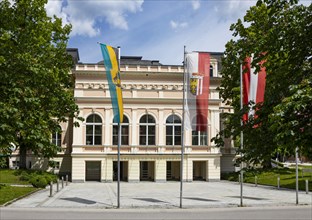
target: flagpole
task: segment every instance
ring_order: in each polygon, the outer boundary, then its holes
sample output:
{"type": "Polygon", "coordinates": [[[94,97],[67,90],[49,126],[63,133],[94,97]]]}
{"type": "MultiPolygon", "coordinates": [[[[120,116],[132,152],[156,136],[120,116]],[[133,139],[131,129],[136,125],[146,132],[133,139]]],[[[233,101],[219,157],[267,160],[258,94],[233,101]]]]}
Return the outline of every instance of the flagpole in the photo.
{"type": "Polygon", "coordinates": [[[298,199],[298,187],[299,189],[298,182],[298,147],[296,147],[295,152],[296,167],[296,204],[297,206],[299,202],[298,199]]]}
{"type": "MultiPolygon", "coordinates": [[[[118,153],[117,169],[118,170],[117,173],[117,208],[120,208],[120,154],[121,138],[121,126],[120,119],[119,117],[118,128],[118,150],[117,148],[118,153]]],[[[118,48],[118,68],[120,72],[120,47],[116,47],[118,48]]]]}
{"type": "Polygon", "coordinates": [[[183,168],[184,154],[185,140],[184,136],[185,132],[184,128],[185,128],[185,91],[186,91],[185,86],[186,77],[185,62],[185,54],[186,46],[184,46],[184,50],[183,71],[183,96],[182,119],[182,126],[181,149],[181,154],[180,171],[180,208],[182,208],[183,188],[183,168]]]}
{"type": "MultiPolygon", "coordinates": [[[[241,159],[240,168],[240,205],[242,208],[243,204],[243,163],[241,159]]],[[[242,73],[243,75],[242,68],[242,64],[240,64],[240,105],[241,111],[243,108],[243,78],[242,73]]],[[[240,138],[240,143],[241,151],[240,156],[242,160],[243,153],[242,155],[243,145],[243,132],[241,129],[240,138]]],[[[243,120],[241,116],[241,121],[240,123],[242,127],[243,125],[243,120]]]]}

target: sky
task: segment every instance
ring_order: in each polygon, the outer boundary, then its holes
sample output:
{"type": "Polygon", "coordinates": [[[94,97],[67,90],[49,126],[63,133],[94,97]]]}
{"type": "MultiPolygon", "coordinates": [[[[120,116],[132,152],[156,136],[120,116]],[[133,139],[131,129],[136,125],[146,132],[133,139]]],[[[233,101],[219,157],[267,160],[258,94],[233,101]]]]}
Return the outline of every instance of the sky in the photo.
{"type": "MultiPolygon", "coordinates": [[[[81,63],[96,63],[102,60],[100,48],[97,42],[99,42],[110,45],[114,47],[120,46],[122,56],[141,56],[145,59],[150,60],[159,60],[161,64],[170,65],[181,65],[183,60],[184,45],[187,51],[199,51],[222,52],[225,50],[225,44],[232,38],[232,33],[229,29],[231,24],[236,22],[240,18],[242,19],[247,10],[252,6],[256,4],[256,0],[49,0],[46,9],[49,16],[55,15],[62,18],[63,23],[72,24],[72,30],[68,44],[68,48],[78,48],[81,63]]],[[[308,2],[303,0],[304,4],[308,2]]]]}

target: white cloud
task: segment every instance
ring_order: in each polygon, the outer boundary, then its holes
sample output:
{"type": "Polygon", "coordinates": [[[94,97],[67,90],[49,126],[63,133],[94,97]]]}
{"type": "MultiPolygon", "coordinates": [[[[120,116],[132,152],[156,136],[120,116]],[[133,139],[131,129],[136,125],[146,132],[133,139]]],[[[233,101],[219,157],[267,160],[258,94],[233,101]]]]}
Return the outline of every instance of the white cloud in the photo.
{"type": "Polygon", "coordinates": [[[171,28],[174,29],[186,28],[188,25],[188,23],[186,22],[178,22],[171,20],[170,23],[171,28]]]}
{"type": "Polygon", "coordinates": [[[194,10],[198,10],[200,7],[200,1],[198,0],[194,0],[190,3],[192,3],[192,6],[194,10]]]}
{"type": "Polygon", "coordinates": [[[241,17],[245,14],[247,9],[251,6],[255,5],[256,2],[251,0],[247,1],[227,0],[229,1],[222,1],[216,2],[216,3],[213,8],[217,15],[219,17],[223,20],[231,19],[241,17]]]}
{"type": "Polygon", "coordinates": [[[71,23],[73,27],[72,28],[71,36],[79,35],[83,35],[93,37],[100,34],[99,26],[97,28],[97,22],[103,20],[109,24],[112,27],[124,30],[128,30],[128,23],[126,17],[128,13],[135,13],[141,11],[144,0],[122,1],[89,1],[67,0],[65,5],[62,1],[56,1],[50,0],[46,6],[46,10],[51,17],[54,14],[63,19],[64,23],[71,23]]]}

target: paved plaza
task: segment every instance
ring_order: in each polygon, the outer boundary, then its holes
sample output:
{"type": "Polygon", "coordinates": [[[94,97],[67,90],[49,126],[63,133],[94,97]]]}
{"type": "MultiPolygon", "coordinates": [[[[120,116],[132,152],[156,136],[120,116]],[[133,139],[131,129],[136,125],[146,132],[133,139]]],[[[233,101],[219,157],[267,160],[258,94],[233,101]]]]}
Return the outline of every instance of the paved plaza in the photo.
{"type": "MultiPolygon", "coordinates": [[[[49,196],[50,192],[49,188],[42,190],[24,198],[16,201],[9,205],[9,207],[31,207],[76,208],[117,208],[117,183],[85,182],[87,183],[70,183],[62,188],[61,183],[59,192],[56,192],[56,185],[53,186],[53,197],[49,196]]],[[[120,186],[120,208],[179,208],[180,204],[180,182],[171,182],[163,183],[147,182],[133,183],[121,182],[120,186]]],[[[240,184],[226,181],[218,182],[187,182],[183,183],[183,198],[182,202],[183,208],[197,208],[236,207],[240,205],[240,184]]],[[[282,189],[278,190],[276,187],[260,186],[256,186],[249,184],[244,184],[243,190],[244,194],[243,205],[256,207],[259,206],[284,206],[296,204],[296,194],[295,190],[282,189]]],[[[303,191],[299,191],[299,205],[312,205],[312,193],[307,194],[303,191]]]]}

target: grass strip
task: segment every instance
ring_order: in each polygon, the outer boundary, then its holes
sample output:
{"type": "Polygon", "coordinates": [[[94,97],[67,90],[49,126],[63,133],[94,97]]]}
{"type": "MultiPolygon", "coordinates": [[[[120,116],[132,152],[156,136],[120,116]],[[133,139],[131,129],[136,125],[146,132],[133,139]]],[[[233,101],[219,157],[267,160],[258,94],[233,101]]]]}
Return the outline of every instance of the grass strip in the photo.
{"type": "Polygon", "coordinates": [[[1,184],[0,187],[0,205],[3,205],[8,202],[13,200],[27,195],[32,192],[36,191],[39,189],[32,187],[20,187],[12,186],[1,184]]]}

